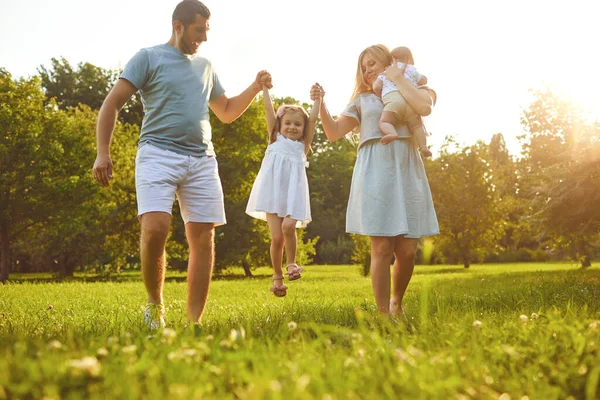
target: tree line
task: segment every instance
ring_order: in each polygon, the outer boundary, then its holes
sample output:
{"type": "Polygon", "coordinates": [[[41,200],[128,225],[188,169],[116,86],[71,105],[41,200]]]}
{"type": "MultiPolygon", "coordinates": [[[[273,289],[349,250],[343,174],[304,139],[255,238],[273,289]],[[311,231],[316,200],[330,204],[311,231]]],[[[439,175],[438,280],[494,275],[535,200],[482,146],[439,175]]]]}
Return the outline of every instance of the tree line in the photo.
{"type": "MultiPolygon", "coordinates": [[[[118,273],[123,268],[139,268],[139,236],[134,176],[135,157],[143,112],[137,93],[119,114],[111,149],[115,175],[108,190],[92,181],[91,170],[95,157],[95,128],[97,113],[105,97],[118,78],[119,71],[82,63],[74,67],[64,58],[52,60],[50,67],[40,66],[35,76],[16,79],[5,68],[0,71],[0,281],[7,280],[10,272],[52,271],[65,277],[80,269],[106,275],[118,273]]],[[[521,155],[510,155],[501,132],[471,145],[461,145],[452,137],[447,136],[436,158],[424,161],[442,234],[422,241],[417,260],[422,263],[460,263],[469,268],[472,263],[559,260],[571,259],[586,267],[599,255],[600,223],[600,121],[588,119],[575,105],[544,88],[533,91],[533,100],[522,116],[521,155]]],[[[249,277],[254,267],[268,265],[269,234],[266,224],[245,215],[245,206],[267,144],[267,129],[262,101],[258,98],[236,122],[225,125],[212,115],[213,138],[219,161],[228,224],[216,229],[216,270],[240,266],[249,277]]],[[[299,249],[300,263],[339,264],[361,263],[368,274],[368,237],[345,234],[345,216],[356,148],[349,139],[329,143],[318,125],[308,171],[313,221],[299,233],[303,241],[299,249]]],[[[167,247],[169,267],[177,269],[187,268],[187,250],[183,223],[175,202],[172,229],[167,247]]],[[[297,101],[291,98],[275,98],[274,106],[297,101]]]]}

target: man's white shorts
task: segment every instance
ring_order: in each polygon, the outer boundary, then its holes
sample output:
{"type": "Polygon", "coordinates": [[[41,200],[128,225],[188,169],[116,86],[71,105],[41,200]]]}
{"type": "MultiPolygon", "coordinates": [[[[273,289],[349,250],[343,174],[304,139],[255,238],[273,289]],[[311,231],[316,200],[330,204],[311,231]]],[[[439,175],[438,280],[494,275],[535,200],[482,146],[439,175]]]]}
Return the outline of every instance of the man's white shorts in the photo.
{"type": "Polygon", "coordinates": [[[176,195],[178,199],[184,223],[192,222],[213,223],[217,226],[226,223],[222,185],[218,172],[218,164],[216,158],[211,156],[197,157],[183,155],[145,143],[137,152],[135,173],[138,210],[139,216],[149,212],[164,212],[172,214],[172,208],[176,195]]]}

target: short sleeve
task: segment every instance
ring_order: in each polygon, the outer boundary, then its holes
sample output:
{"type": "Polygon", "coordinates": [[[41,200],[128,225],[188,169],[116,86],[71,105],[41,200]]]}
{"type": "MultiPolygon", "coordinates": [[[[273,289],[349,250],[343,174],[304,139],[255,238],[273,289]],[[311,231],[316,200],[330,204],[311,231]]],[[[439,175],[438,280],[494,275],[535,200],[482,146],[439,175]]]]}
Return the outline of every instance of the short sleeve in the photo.
{"type": "Polygon", "coordinates": [[[360,100],[358,95],[356,98],[352,100],[342,112],[341,114],[344,115],[354,118],[360,125],[360,100]]]}
{"type": "Polygon", "coordinates": [[[140,91],[147,83],[149,74],[150,66],[148,53],[146,49],[141,49],[132,57],[126,65],[120,77],[129,81],[140,91]]]}
{"type": "Polygon", "coordinates": [[[209,101],[212,101],[216,99],[225,93],[225,90],[220,82],[220,81],[216,72],[213,72],[213,82],[212,89],[210,94],[209,101]]]}

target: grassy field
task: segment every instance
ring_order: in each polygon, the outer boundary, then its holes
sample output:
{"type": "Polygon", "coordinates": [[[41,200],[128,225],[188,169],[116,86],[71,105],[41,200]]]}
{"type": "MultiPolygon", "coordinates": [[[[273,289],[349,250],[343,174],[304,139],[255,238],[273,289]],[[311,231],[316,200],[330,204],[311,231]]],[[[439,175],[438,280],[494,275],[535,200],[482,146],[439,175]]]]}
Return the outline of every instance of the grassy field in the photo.
{"type": "Polygon", "coordinates": [[[503,265],[474,265],[469,271],[459,266],[418,266],[405,301],[406,321],[391,321],[377,317],[369,278],[360,277],[357,266],[308,266],[301,280],[289,283],[288,297],[276,298],[268,291],[270,270],[258,269],[256,278],[249,280],[226,276],[213,282],[201,332],[185,327],[185,282],[182,273],[169,276],[165,289],[168,329],[151,334],[143,325],[141,316],[146,294],[137,274],[124,275],[118,282],[85,282],[81,279],[58,283],[45,282],[43,275],[32,281],[13,275],[19,282],[0,286],[0,399],[119,398],[186,399],[190,398],[289,399],[596,399],[600,398],[600,268],[581,269],[567,264],[507,264],[503,265]]]}

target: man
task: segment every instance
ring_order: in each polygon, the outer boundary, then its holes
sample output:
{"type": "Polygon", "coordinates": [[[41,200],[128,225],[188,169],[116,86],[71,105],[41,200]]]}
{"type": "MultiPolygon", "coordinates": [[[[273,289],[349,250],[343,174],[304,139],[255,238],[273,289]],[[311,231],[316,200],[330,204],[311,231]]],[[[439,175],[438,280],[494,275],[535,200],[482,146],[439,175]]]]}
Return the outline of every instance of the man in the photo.
{"type": "Polygon", "coordinates": [[[208,106],[222,122],[231,123],[243,113],[264,85],[272,88],[270,74],[266,71],[260,71],[251,85],[237,96],[228,99],[210,62],[206,59],[194,56],[202,42],[206,42],[210,15],[208,8],[198,0],[184,0],[177,5],[172,16],[172,35],[168,43],[140,50],[126,65],[120,78],[105,100],[99,112],[97,127],[97,156],[93,169],[93,177],[104,186],[108,186],[112,175],[113,164],[110,155],[110,143],[118,112],[136,91],[140,91],[144,107],[144,115],[136,160],[136,188],[139,218],[141,223],[141,241],[140,250],[143,278],[148,296],[144,316],[145,322],[153,330],[164,326],[163,288],[165,273],[165,244],[170,229],[172,206],[177,194],[189,244],[187,315],[189,323],[199,323],[206,303],[214,260],[214,227],[226,223],[222,188],[211,138],[208,106]]]}

